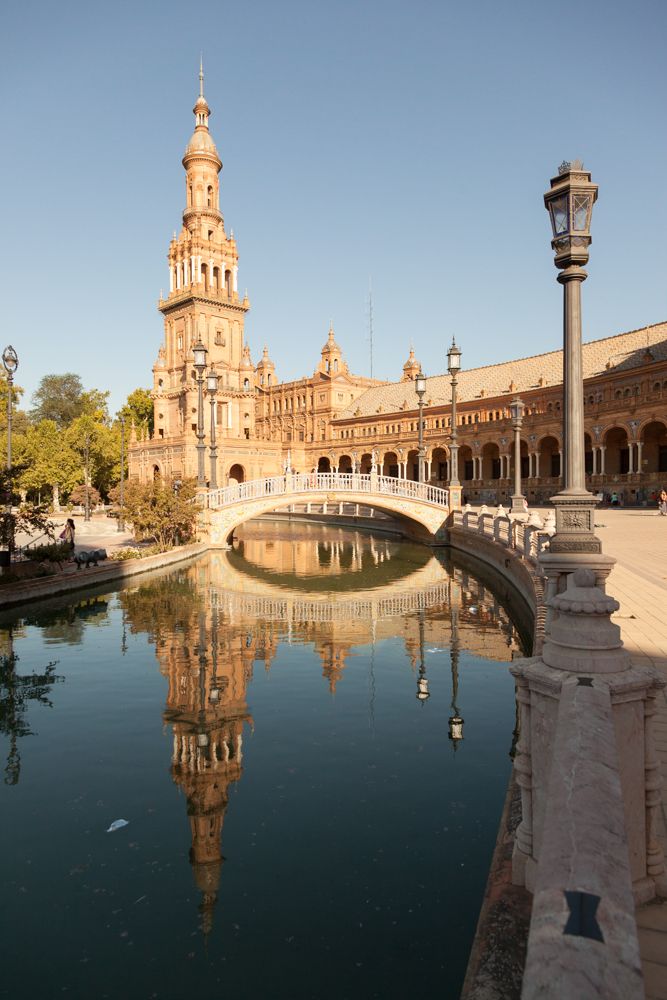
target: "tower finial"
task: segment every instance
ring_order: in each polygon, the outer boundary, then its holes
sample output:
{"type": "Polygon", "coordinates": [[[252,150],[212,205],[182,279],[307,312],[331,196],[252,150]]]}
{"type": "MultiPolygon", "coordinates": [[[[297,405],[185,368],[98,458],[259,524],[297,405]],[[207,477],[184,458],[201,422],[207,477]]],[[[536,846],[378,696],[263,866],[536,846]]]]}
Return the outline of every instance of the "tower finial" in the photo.
{"type": "Polygon", "coordinates": [[[203,67],[203,53],[200,53],[200,61],[199,84],[199,96],[202,97],[204,96],[203,85],[204,78],[203,67]]]}

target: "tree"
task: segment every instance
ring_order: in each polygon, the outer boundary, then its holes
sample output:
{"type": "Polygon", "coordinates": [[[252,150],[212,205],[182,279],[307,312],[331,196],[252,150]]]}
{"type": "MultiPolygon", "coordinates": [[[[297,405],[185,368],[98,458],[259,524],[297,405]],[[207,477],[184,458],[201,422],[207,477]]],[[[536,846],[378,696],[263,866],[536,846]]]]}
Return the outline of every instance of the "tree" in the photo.
{"type": "Polygon", "coordinates": [[[161,551],[192,541],[195,536],[198,517],[202,509],[196,502],[197,485],[195,480],[186,480],[177,484],[161,479],[144,484],[133,481],[127,484],[125,492],[124,517],[133,524],[134,535],[137,540],[152,540],[161,551]]]}
{"type": "Polygon", "coordinates": [[[20,499],[18,492],[18,484],[25,471],[25,465],[14,465],[11,470],[4,469],[0,471],[0,503],[3,509],[0,515],[0,545],[13,551],[17,533],[41,533],[52,539],[53,535],[53,525],[48,519],[44,509],[33,504],[22,504],[17,507],[20,499]]]}
{"type": "Polygon", "coordinates": [[[121,413],[127,422],[134,423],[136,427],[143,427],[147,428],[150,435],[152,435],[154,426],[154,408],[150,390],[142,388],[137,388],[128,395],[126,402],[121,409],[121,413]]]}
{"type": "Polygon", "coordinates": [[[34,422],[38,422],[44,419],[53,420],[60,429],[64,428],[83,412],[85,403],[84,398],[84,392],[80,377],[72,372],[61,375],[47,375],[42,378],[39,385],[32,398],[33,407],[29,414],[34,422]]]}
{"type": "Polygon", "coordinates": [[[23,471],[18,479],[18,485],[21,490],[41,492],[45,487],[52,491],[54,509],[58,511],[61,491],[68,493],[76,484],[80,476],[80,467],[79,458],[53,420],[42,420],[39,424],[31,426],[16,448],[17,457],[24,466],[23,471]]]}
{"type": "Polygon", "coordinates": [[[110,427],[91,415],[83,414],[75,419],[66,430],[64,436],[66,441],[78,458],[78,468],[77,481],[85,484],[86,462],[86,450],[88,454],[88,482],[97,488],[102,495],[107,496],[109,489],[120,479],[120,432],[117,425],[110,427]]]}

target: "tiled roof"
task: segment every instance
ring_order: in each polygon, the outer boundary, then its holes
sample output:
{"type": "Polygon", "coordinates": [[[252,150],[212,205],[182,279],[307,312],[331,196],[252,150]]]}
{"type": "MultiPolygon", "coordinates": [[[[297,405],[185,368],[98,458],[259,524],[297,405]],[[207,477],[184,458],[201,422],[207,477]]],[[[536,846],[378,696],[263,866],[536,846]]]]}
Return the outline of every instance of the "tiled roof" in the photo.
{"type": "MultiPolygon", "coordinates": [[[[507,395],[508,399],[518,393],[562,384],[562,349],[539,355],[461,371],[458,379],[457,400],[463,402],[481,399],[507,395]]],[[[646,352],[649,347],[654,361],[667,360],[667,321],[585,344],[582,349],[583,377],[589,378],[606,373],[624,372],[646,364],[646,352]]],[[[339,414],[338,419],[374,416],[377,412],[391,413],[406,409],[417,409],[413,382],[401,381],[370,388],[339,414]]],[[[451,400],[451,383],[448,373],[427,378],[425,401],[429,406],[449,405],[451,400]]]]}

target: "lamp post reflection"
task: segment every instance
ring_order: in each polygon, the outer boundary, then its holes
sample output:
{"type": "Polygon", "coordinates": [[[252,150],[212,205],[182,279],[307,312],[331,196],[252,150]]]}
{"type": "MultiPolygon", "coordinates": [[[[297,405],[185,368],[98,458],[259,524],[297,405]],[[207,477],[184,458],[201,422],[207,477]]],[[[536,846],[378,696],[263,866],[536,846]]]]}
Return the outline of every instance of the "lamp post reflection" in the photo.
{"type": "Polygon", "coordinates": [[[420,609],[419,614],[419,647],[420,665],[418,674],[417,691],[416,698],[423,704],[430,696],[428,689],[428,680],[426,676],[425,655],[425,634],[424,609],[420,609]]]}
{"type": "Polygon", "coordinates": [[[452,697],[451,704],[452,714],[448,721],[448,736],[452,743],[455,752],[459,742],[463,740],[463,730],[464,720],[460,715],[457,703],[458,699],[458,667],[460,647],[459,638],[459,607],[452,602],[451,607],[451,644],[450,648],[451,656],[452,690],[452,697]]]}

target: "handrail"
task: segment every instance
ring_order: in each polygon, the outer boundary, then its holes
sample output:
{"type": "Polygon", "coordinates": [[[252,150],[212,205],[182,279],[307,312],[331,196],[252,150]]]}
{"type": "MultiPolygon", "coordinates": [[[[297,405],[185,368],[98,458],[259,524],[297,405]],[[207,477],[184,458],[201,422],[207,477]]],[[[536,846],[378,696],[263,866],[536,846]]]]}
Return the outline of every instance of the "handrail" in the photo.
{"type": "Polygon", "coordinates": [[[288,473],[282,476],[275,476],[236,484],[207,492],[205,500],[206,506],[212,509],[218,509],[249,500],[273,496],[291,496],[299,494],[330,492],[344,492],[399,497],[418,501],[448,509],[448,491],[427,483],[422,483],[374,474],[348,473],[288,473]]]}

